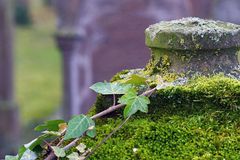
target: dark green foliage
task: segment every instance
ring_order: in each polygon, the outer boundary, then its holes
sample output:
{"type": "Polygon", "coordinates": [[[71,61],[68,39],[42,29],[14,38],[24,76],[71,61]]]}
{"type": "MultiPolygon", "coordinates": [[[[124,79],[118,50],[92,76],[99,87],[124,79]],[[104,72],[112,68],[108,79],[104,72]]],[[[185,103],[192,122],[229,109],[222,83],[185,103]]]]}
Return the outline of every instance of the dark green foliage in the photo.
{"type": "Polygon", "coordinates": [[[52,131],[57,131],[59,130],[59,126],[58,125],[62,123],[66,123],[65,122],[64,120],[48,120],[50,121],[45,121],[44,124],[39,125],[34,128],[35,131],[45,131],[43,130],[52,131]]]}

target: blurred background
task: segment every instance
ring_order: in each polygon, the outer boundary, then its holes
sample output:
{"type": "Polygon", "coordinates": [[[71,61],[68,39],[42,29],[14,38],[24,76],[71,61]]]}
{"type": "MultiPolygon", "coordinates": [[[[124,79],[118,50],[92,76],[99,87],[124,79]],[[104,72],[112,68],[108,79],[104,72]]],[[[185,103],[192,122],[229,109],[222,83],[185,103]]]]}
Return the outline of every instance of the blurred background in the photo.
{"type": "Polygon", "coordinates": [[[34,137],[33,127],[47,119],[62,118],[68,120],[73,114],[86,113],[94,102],[96,95],[89,90],[89,86],[96,82],[108,80],[117,72],[125,69],[144,67],[150,57],[150,53],[144,43],[144,30],[151,24],[164,20],[168,20],[191,16],[227,21],[240,24],[240,0],[234,0],[123,0],[119,1],[115,0],[0,0],[0,143],[0,158],[7,153],[13,153],[18,145],[26,143],[34,137]]]}

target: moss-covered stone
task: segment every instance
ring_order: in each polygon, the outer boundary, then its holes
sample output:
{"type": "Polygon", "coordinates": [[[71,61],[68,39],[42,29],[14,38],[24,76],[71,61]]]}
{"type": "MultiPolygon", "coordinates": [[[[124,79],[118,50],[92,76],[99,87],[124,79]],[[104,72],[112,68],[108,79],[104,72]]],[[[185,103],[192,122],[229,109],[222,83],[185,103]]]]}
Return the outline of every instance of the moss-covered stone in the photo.
{"type": "MultiPolygon", "coordinates": [[[[140,160],[173,159],[185,160],[188,159],[202,159],[200,160],[225,159],[234,160],[240,158],[239,149],[240,151],[240,134],[239,129],[240,119],[239,115],[240,111],[236,111],[225,109],[221,109],[210,106],[202,105],[204,106],[182,107],[171,107],[163,108],[161,107],[158,116],[153,119],[150,115],[141,116],[141,117],[136,116],[132,119],[121,129],[115,134],[92,155],[90,159],[94,159],[99,160],[99,159],[110,160],[115,159],[120,160],[133,159],[140,160]]],[[[111,132],[122,120],[119,118],[115,119],[109,118],[97,123],[97,132],[98,136],[94,139],[85,139],[81,141],[89,147],[93,147],[111,132]]]]}
{"type": "MultiPolygon", "coordinates": [[[[96,153],[89,159],[117,159],[121,160],[130,159],[200,159],[239,159],[240,143],[240,133],[239,128],[240,120],[239,116],[240,112],[240,81],[236,79],[230,78],[223,75],[216,75],[211,77],[207,77],[201,76],[193,78],[185,85],[181,86],[169,87],[158,91],[150,97],[151,102],[148,114],[142,113],[138,113],[121,129],[117,133],[98,149],[96,153]]],[[[111,132],[123,119],[122,114],[121,109],[96,121],[97,129],[97,137],[94,139],[87,138],[82,141],[89,147],[93,147],[111,132]]],[[[112,97],[99,95],[92,114],[99,112],[112,105],[112,97]]],[[[137,73],[130,70],[122,74],[117,74],[116,82],[130,73],[137,73]]]]}
{"type": "MultiPolygon", "coordinates": [[[[149,109],[149,114],[155,114],[158,108],[162,106],[167,106],[171,105],[176,106],[176,105],[185,106],[191,106],[196,104],[200,105],[209,104],[221,108],[235,108],[235,109],[240,107],[240,81],[236,79],[230,78],[223,75],[214,75],[216,76],[209,77],[201,76],[193,78],[185,85],[179,86],[168,87],[164,89],[158,91],[150,97],[151,103],[149,109]]],[[[112,97],[108,96],[98,95],[97,100],[95,104],[97,113],[102,111],[106,109],[113,104],[112,97]]],[[[156,85],[156,82],[152,81],[152,86],[156,85]]],[[[117,111],[116,113],[120,114],[122,111],[117,111]]],[[[114,113],[111,115],[115,115],[114,113]]]]}
{"type": "MultiPolygon", "coordinates": [[[[165,22],[150,27],[146,32],[147,39],[147,44],[151,49],[152,53],[152,57],[145,69],[126,70],[117,74],[112,78],[111,82],[122,82],[133,74],[146,78],[150,87],[155,87],[159,82],[159,77],[164,81],[174,81],[180,77],[188,77],[187,84],[176,86],[171,86],[157,91],[151,95],[148,114],[142,113],[135,114],[126,125],[115,134],[92,155],[90,159],[117,159],[121,160],[130,159],[143,160],[170,159],[192,159],[196,160],[229,159],[240,159],[240,82],[239,80],[240,74],[239,70],[233,70],[234,67],[238,67],[239,62],[236,58],[239,51],[238,47],[240,38],[239,27],[232,24],[212,21],[206,21],[194,18],[190,18],[177,21],[165,22]],[[218,49],[209,47],[211,46],[206,43],[211,41],[212,45],[216,45],[218,49]],[[202,41],[198,38],[207,38],[207,42],[202,41]],[[227,43],[229,47],[235,46],[232,48],[225,48],[227,43]],[[215,74],[223,71],[225,74],[215,74]],[[205,72],[208,76],[202,76],[205,72]],[[210,37],[215,35],[215,39],[210,37]],[[223,45],[222,40],[226,40],[223,45]]],[[[123,108],[100,119],[96,120],[97,128],[97,137],[93,139],[87,138],[82,141],[89,147],[93,147],[109,134],[123,119],[122,114],[123,108]]],[[[93,114],[103,111],[113,104],[112,96],[108,96],[98,95],[97,100],[91,112],[93,114]]]]}
{"type": "Polygon", "coordinates": [[[176,50],[171,50],[156,48],[151,48],[152,54],[151,59],[146,68],[149,72],[149,74],[159,74],[163,76],[170,73],[174,73],[176,75],[180,75],[190,77],[194,75],[211,75],[219,73],[223,73],[226,75],[231,75],[237,78],[240,78],[240,73],[238,55],[239,49],[237,48],[226,49],[216,50],[206,50],[192,51],[188,50],[184,51],[176,50]]]}
{"type": "Polygon", "coordinates": [[[151,75],[157,73],[163,75],[170,72],[170,73],[183,74],[188,77],[194,74],[210,75],[218,73],[231,74],[232,76],[236,76],[234,73],[237,67],[240,73],[239,66],[239,59],[238,59],[240,47],[240,26],[234,24],[217,21],[198,19],[200,18],[185,18],[179,20],[169,21],[165,21],[152,25],[145,30],[146,38],[146,44],[151,50],[151,60],[147,67],[151,75]]]}
{"type": "Polygon", "coordinates": [[[235,24],[223,22],[221,21],[205,20],[198,18],[193,18],[184,18],[179,20],[167,21],[162,21],[159,23],[151,25],[147,28],[145,32],[146,38],[146,45],[151,48],[173,49],[176,50],[196,50],[203,49],[207,50],[211,49],[215,50],[216,49],[230,48],[240,46],[240,26],[235,24]]]}

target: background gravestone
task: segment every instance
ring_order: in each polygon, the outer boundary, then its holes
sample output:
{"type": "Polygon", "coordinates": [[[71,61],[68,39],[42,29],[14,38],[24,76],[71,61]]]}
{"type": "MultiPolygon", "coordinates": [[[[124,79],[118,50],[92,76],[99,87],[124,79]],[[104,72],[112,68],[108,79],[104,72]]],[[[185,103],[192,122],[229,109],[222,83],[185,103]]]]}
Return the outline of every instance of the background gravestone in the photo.
{"type": "Polygon", "coordinates": [[[10,0],[0,0],[0,159],[4,157],[5,154],[12,154],[18,146],[19,123],[18,110],[16,106],[14,97],[13,76],[13,56],[12,33],[13,29],[12,20],[12,16],[10,12],[10,0]]]}
{"type": "Polygon", "coordinates": [[[224,21],[233,22],[239,24],[240,24],[240,16],[239,18],[240,12],[240,4],[239,0],[216,0],[214,4],[214,7],[212,12],[212,16],[216,19],[222,20],[224,21]]]}

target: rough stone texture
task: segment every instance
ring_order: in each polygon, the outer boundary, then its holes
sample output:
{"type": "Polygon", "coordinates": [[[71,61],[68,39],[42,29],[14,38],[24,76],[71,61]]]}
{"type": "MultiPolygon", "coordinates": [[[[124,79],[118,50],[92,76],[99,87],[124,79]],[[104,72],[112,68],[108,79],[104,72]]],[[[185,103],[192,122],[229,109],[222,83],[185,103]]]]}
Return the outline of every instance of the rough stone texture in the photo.
{"type": "Polygon", "coordinates": [[[145,30],[146,36],[146,42],[147,46],[152,47],[167,49],[184,50],[190,50],[213,49],[219,49],[236,47],[240,47],[240,26],[230,23],[220,22],[222,21],[205,20],[198,18],[182,18],[184,19],[169,21],[163,21],[159,23],[150,26],[145,30]]]}
{"type": "Polygon", "coordinates": [[[165,21],[152,25],[145,30],[146,38],[146,45],[152,49],[152,60],[148,67],[154,72],[160,72],[164,74],[164,72],[183,73],[189,75],[195,74],[195,73],[207,75],[221,72],[239,77],[239,71],[236,72],[239,66],[238,56],[240,47],[240,26],[233,24],[219,21],[205,20],[197,18],[182,18],[184,19],[169,21],[165,21]]]}

